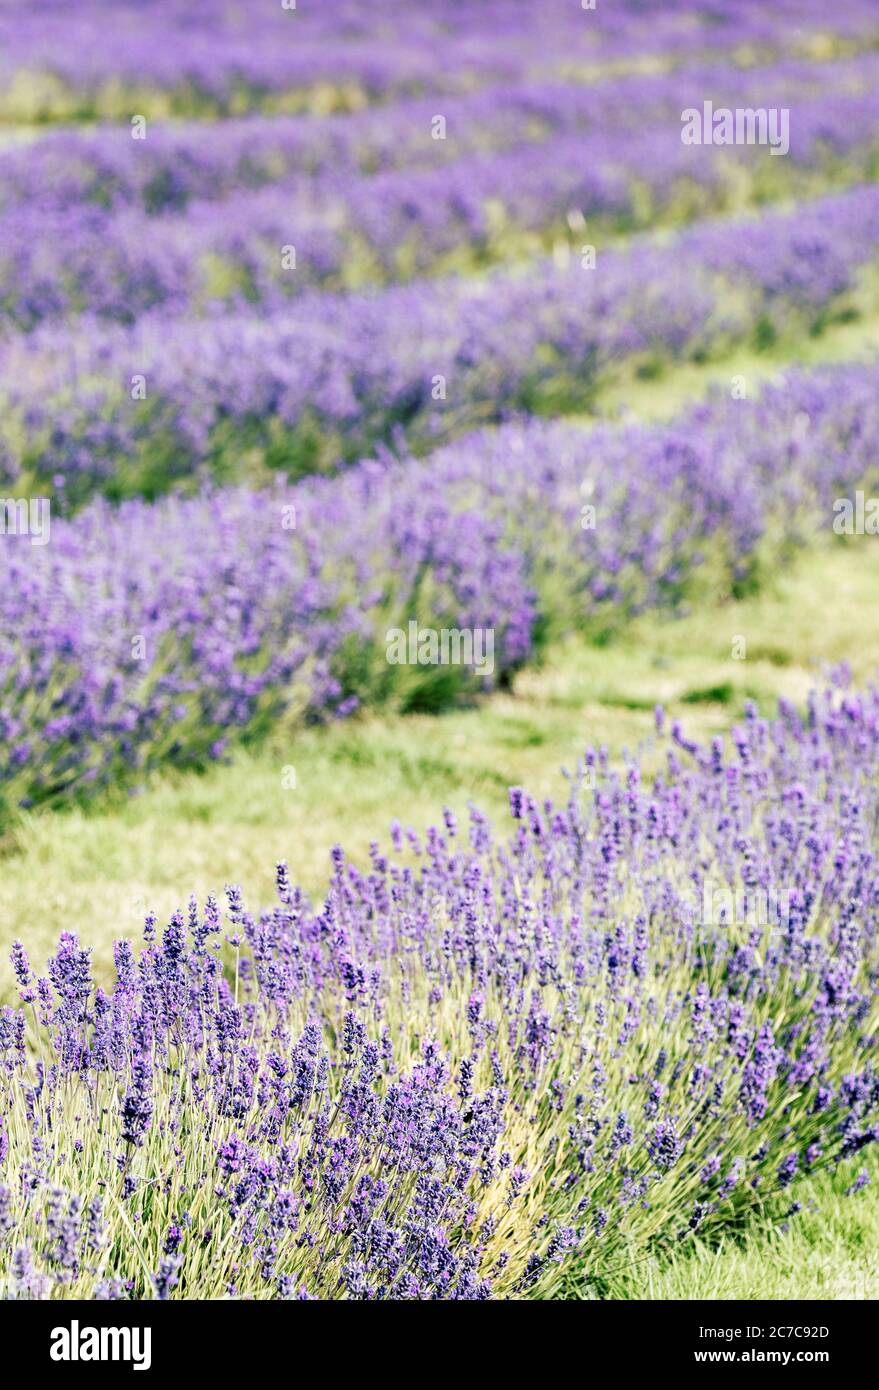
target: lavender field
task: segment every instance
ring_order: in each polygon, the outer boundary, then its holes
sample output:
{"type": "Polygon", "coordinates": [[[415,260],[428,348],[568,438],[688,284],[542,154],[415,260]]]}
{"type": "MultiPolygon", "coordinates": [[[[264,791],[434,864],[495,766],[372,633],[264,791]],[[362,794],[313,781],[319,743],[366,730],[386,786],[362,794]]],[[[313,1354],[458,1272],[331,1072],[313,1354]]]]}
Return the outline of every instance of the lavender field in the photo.
{"type": "Polygon", "coordinates": [[[879,11],[871,0],[661,0],[274,1],[241,7],[204,0],[0,0],[0,1297],[17,1300],[540,1300],[879,1297],[879,685],[879,11]]]}

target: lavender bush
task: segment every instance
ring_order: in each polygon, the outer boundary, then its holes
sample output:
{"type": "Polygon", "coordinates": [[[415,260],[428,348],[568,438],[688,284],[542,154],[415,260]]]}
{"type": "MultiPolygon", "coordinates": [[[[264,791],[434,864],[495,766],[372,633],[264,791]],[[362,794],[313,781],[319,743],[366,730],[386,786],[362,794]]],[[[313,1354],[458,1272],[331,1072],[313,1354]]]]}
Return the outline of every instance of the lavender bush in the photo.
{"type": "Polygon", "coordinates": [[[449,812],[424,842],[394,826],[394,862],[373,845],[371,869],[359,871],[337,849],[325,902],[313,908],[279,865],[277,904],[255,917],[232,886],[225,914],[214,899],[175,915],[160,934],[149,916],[141,950],[116,942],[114,980],[95,986],[89,949],[69,930],[37,979],[20,944],[11,955],[22,1004],[0,1012],[0,1112],[4,1181],[0,1191],[0,1272],[14,1296],[462,1299],[569,1296],[598,1291],[615,1266],[760,1218],[779,1221],[796,1209],[799,1179],[827,1165],[853,1164],[879,1135],[876,1035],[879,692],[856,695],[839,687],[767,723],[751,708],[729,739],[703,749],[672,728],[665,770],[652,780],[635,759],[618,774],[600,751],[588,750],[566,806],[540,805],[516,787],[509,793],[516,833],[499,842],[476,809],[464,835],[449,812]],[[728,907],[705,919],[706,887],[726,891],[728,907]],[[759,905],[784,901],[784,913],[769,915],[759,905]]]}

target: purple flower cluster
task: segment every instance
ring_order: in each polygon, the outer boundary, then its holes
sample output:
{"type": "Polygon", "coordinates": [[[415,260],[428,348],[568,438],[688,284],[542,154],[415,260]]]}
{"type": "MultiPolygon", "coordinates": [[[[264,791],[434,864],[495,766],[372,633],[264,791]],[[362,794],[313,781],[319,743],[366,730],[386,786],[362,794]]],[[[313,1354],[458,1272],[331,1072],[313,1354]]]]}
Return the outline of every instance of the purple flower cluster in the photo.
{"type": "MultiPolygon", "coordinates": [[[[114,984],[94,988],[89,955],[68,932],[38,985],[42,1062],[34,1071],[20,1046],[25,1011],[5,1010],[0,1029],[0,1064],[10,1081],[0,1113],[12,1136],[5,1164],[21,1181],[0,1192],[0,1259],[23,1290],[75,1284],[101,1265],[101,1297],[143,1293],[144,1271],[128,1240],[114,1243],[109,1263],[94,1260],[111,1207],[121,1203],[157,1257],[151,1284],[157,1298],[238,1294],[365,1299],[479,1299],[587,1288],[631,1248],[743,1221],[752,1207],[783,1219],[801,1172],[850,1160],[879,1136],[879,1070],[877,1064],[879,692],[856,695],[839,683],[800,714],[785,704],[771,723],[749,706],[727,749],[670,738],[664,772],[649,779],[635,759],[616,772],[592,749],[565,805],[541,804],[515,788],[513,838],[499,842],[474,807],[468,834],[449,815],[395,863],[375,849],[366,872],[335,851],[326,899],[313,908],[279,868],[280,902],[257,916],[247,912],[237,887],[228,890],[234,956],[222,945],[223,918],[215,901],[174,916],[158,941],[150,918],[141,954],[118,942],[114,984]],[[752,888],[786,887],[789,909],[783,920],[712,925],[699,917],[703,881],[736,887],[744,861],[752,888]],[[104,1190],[104,1214],[75,1193],[104,1190]]],[[[15,948],[15,976],[32,976],[24,950],[15,948]]]]}
{"type": "MultiPolygon", "coordinates": [[[[0,794],[5,808],[75,795],[164,761],[193,766],[219,756],[236,730],[256,737],[290,704],[302,703],[311,716],[348,713],[365,696],[383,698],[395,669],[385,660],[384,629],[411,620],[453,628],[491,627],[495,635],[497,671],[517,666],[529,653],[535,608],[522,559],[501,540],[501,522],[449,504],[439,480],[432,484],[398,469],[400,488],[393,506],[380,468],[374,485],[365,469],[358,489],[335,501],[321,490],[207,493],[185,502],[93,504],[71,522],[54,525],[50,547],[34,549],[25,538],[6,538],[0,621],[0,794]]],[[[456,682],[482,685],[485,678],[463,666],[455,671],[456,682]]],[[[423,675],[426,690],[438,674],[432,667],[423,675]]]]}

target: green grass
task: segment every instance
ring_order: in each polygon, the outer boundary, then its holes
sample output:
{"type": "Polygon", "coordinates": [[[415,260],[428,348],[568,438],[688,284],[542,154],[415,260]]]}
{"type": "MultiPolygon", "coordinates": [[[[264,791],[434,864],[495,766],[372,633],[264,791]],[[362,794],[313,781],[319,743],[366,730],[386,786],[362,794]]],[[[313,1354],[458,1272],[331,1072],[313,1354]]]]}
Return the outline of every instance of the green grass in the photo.
{"type": "Polygon", "coordinates": [[[669,422],[695,400],[702,399],[712,388],[731,392],[734,377],[744,377],[746,386],[746,399],[753,399],[764,385],[776,379],[791,367],[815,367],[825,364],[874,359],[879,353],[879,314],[860,311],[855,318],[829,323],[816,335],[803,334],[795,338],[788,337],[761,352],[747,345],[735,348],[721,360],[679,363],[651,380],[623,369],[615,381],[604,385],[596,394],[593,411],[568,417],[592,424],[596,417],[632,417],[643,421],[669,422]]]}
{"type": "Polygon", "coordinates": [[[727,1236],[712,1245],[696,1240],[688,1242],[685,1253],[661,1260],[651,1259],[620,1271],[605,1293],[614,1299],[694,1300],[866,1300],[879,1298],[879,1191],[874,1187],[879,1177],[879,1165],[874,1159],[868,1166],[873,1184],[857,1194],[845,1196],[850,1178],[828,1173],[799,1186],[795,1195],[804,1208],[780,1228],[757,1232],[752,1226],[742,1238],[727,1236]]]}

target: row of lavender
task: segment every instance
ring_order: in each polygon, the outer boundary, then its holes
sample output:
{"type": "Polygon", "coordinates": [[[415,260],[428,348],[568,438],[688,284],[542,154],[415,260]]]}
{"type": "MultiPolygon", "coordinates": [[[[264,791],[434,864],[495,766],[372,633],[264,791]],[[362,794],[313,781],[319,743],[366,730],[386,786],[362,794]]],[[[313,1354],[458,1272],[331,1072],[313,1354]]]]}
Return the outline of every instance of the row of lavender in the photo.
{"type": "Polygon", "coordinates": [[[849,1194],[869,1180],[861,1158],[879,1136],[876,980],[879,976],[879,697],[836,689],[768,723],[751,707],[730,738],[703,749],[672,728],[665,770],[654,783],[634,760],[619,774],[591,749],[567,805],[538,804],[519,789],[510,792],[515,835],[499,842],[475,808],[465,837],[449,812],[423,844],[393,827],[397,863],[373,846],[371,870],[356,870],[338,849],[325,902],[313,909],[279,865],[277,904],[254,917],[231,887],[225,914],[214,899],[174,915],[160,936],[150,915],[142,949],[117,941],[113,985],[95,989],[89,948],[66,930],[44,977],[35,978],[21,945],[11,955],[22,1005],[0,1010],[0,1159],[0,1275],[13,1296],[473,1299],[599,1295],[617,1267],[759,1217],[776,1224],[800,1209],[801,1178],[840,1166],[849,1194]]]}
{"type": "Polygon", "coordinates": [[[679,73],[625,75],[586,85],[573,82],[524,82],[444,99],[439,108],[434,98],[405,101],[348,115],[231,118],[218,124],[201,121],[145,122],[139,139],[132,124],[53,128],[22,145],[11,145],[0,153],[3,174],[2,207],[34,202],[47,209],[88,201],[115,208],[140,202],[149,211],[180,207],[192,198],[219,198],[236,189],[273,183],[297,173],[344,178],[383,171],[437,167],[471,154],[507,151],[571,134],[632,132],[652,122],[678,122],[682,108],[700,104],[709,93],[715,105],[779,106],[824,97],[827,101],[866,94],[875,86],[878,55],[870,52],[836,62],[783,61],[742,71],[726,65],[699,66],[679,73]],[[443,116],[442,139],[434,122],[438,113],[443,116]]]}
{"type": "Polygon", "coordinates": [[[256,319],[251,315],[225,315],[201,323],[148,314],[131,328],[101,326],[88,318],[75,327],[53,326],[7,343],[0,354],[3,414],[0,429],[0,483],[19,492],[53,490],[57,507],[73,508],[99,489],[116,498],[140,492],[151,496],[207,475],[225,481],[265,477],[267,467],[292,476],[336,465],[404,437],[417,449],[471,426],[523,410],[583,409],[612,373],[707,357],[741,341],[769,342],[792,332],[817,331],[831,314],[854,311],[852,296],[879,247],[879,189],[866,186],[752,223],[702,223],[660,246],[644,239],[619,252],[600,252],[600,271],[578,253],[566,268],[544,262],[525,275],[498,272],[478,281],[452,279],[388,288],[380,294],[304,294],[296,305],[256,319]]]}
{"type": "MultiPolygon", "coordinates": [[[[194,199],[220,199],[237,190],[275,184],[298,174],[339,180],[391,170],[433,169],[470,155],[504,152],[572,134],[635,132],[654,121],[678,125],[681,109],[700,105],[708,94],[716,105],[783,106],[799,101],[808,112],[818,96],[829,106],[828,136],[836,124],[834,102],[868,94],[876,87],[879,55],[870,52],[834,62],[790,60],[743,70],[725,65],[698,66],[673,73],[640,73],[606,78],[598,82],[526,81],[443,98],[421,98],[330,116],[252,116],[221,121],[148,121],[139,140],[131,123],[49,128],[36,139],[0,149],[0,210],[26,205],[49,211],[93,203],[108,210],[140,205],[148,212],[180,209],[194,199]],[[443,115],[444,127],[434,125],[437,114],[443,115]]],[[[798,139],[799,116],[791,120],[793,141],[798,139]]]]}
{"type": "MultiPolygon", "coordinates": [[[[154,215],[138,207],[108,212],[94,204],[67,201],[79,179],[87,183],[97,172],[65,145],[14,150],[1,163],[28,167],[28,179],[46,180],[64,205],[52,209],[37,195],[0,216],[0,333],[30,330],[42,322],[86,316],[129,323],[154,308],[183,316],[207,314],[226,308],[275,311],[315,286],[337,289],[403,280],[444,269],[470,269],[529,250],[541,250],[561,236],[578,249],[584,241],[654,225],[665,216],[678,220],[743,204],[743,179],[755,199],[788,197],[874,176],[879,168],[879,84],[861,94],[818,97],[793,107],[789,158],[777,159],[751,148],[701,147],[682,143],[680,115],[642,129],[561,135],[550,142],[470,155],[430,168],[351,176],[343,170],[315,177],[302,174],[257,190],[249,188],[186,202],[184,214],[154,215]],[[57,160],[72,160],[67,173],[56,179],[57,160]]],[[[186,170],[174,141],[168,151],[136,175],[149,198],[187,188],[186,170]]],[[[191,166],[193,185],[209,183],[210,161],[191,166]]],[[[126,137],[129,167],[139,165],[136,144],[126,137]]]]}
{"type": "Polygon", "coordinates": [[[362,702],[432,708],[462,689],[504,679],[531,654],[538,633],[577,629],[604,632],[633,613],[677,604],[707,583],[725,593],[749,581],[780,547],[810,537],[819,523],[830,533],[833,500],[875,480],[879,422],[876,368],[867,366],[793,376],[755,403],[720,397],[671,426],[583,429],[539,421],[482,432],[419,462],[366,462],[333,479],[305,479],[295,490],[229,490],[158,502],[92,503],[73,520],[53,522],[50,545],[34,544],[36,535],[7,537],[0,603],[0,810],[56,801],[144,773],[170,759],[180,767],[220,757],[231,737],[258,738],[288,708],[315,718],[346,714],[362,702]],[[390,663],[386,634],[413,621],[425,628],[492,632],[493,668],[390,663]]]}
{"type": "Polygon", "coordinates": [[[426,9],[401,0],[384,4],[380,18],[354,0],[333,0],[319,5],[293,0],[239,14],[206,0],[162,0],[149,6],[112,4],[113,44],[107,44],[108,5],[102,0],[71,6],[52,0],[26,11],[13,0],[0,4],[0,75],[3,89],[0,118],[38,121],[128,117],[133,96],[150,114],[237,114],[256,109],[356,110],[366,104],[423,92],[462,92],[476,85],[562,75],[585,77],[626,64],[641,68],[647,55],[669,65],[729,56],[753,63],[755,55],[848,53],[879,38],[879,27],[871,0],[852,0],[829,15],[823,0],[779,0],[769,12],[760,0],[717,0],[708,12],[686,0],[651,4],[647,29],[642,0],[623,0],[602,10],[559,0],[544,0],[540,7],[504,0],[469,6],[445,0],[426,9]]]}

